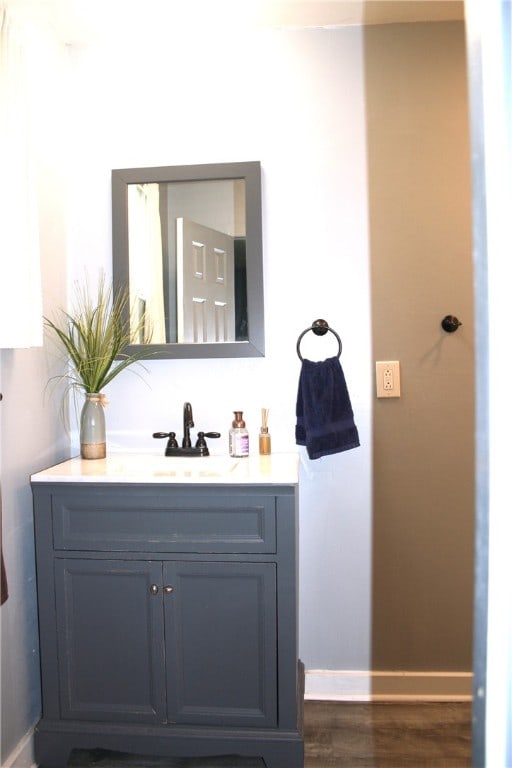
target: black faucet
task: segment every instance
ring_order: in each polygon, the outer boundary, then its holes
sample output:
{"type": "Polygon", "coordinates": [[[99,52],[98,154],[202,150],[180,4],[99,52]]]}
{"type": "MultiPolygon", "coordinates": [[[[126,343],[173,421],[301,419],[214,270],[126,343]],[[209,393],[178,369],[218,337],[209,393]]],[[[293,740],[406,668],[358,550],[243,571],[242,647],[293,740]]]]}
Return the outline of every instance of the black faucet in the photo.
{"type": "Polygon", "coordinates": [[[185,402],[183,408],[183,435],[182,446],[179,447],[175,432],[157,432],[153,433],[153,438],[168,438],[168,441],[165,452],[165,456],[209,456],[209,451],[204,437],[213,438],[221,437],[219,432],[198,432],[197,437],[197,442],[193,448],[190,435],[190,428],[194,426],[192,407],[190,402],[185,402]]]}
{"type": "Polygon", "coordinates": [[[190,428],[194,426],[192,407],[190,402],[185,402],[183,409],[183,433],[182,448],[191,448],[190,428]]]}

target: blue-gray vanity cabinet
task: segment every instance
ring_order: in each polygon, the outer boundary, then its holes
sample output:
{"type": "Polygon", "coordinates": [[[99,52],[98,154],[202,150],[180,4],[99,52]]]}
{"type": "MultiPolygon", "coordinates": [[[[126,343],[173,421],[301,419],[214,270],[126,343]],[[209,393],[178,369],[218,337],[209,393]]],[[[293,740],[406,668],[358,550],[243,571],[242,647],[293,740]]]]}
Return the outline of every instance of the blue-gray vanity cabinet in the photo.
{"type": "Polygon", "coordinates": [[[296,608],[297,530],[296,486],[200,486],[33,482],[39,608],[43,713],[35,734],[36,761],[44,768],[64,768],[72,750],[101,748],[147,755],[188,756],[235,754],[263,758],[268,768],[300,768],[303,764],[302,713],[302,672],[297,656],[296,608]]]}

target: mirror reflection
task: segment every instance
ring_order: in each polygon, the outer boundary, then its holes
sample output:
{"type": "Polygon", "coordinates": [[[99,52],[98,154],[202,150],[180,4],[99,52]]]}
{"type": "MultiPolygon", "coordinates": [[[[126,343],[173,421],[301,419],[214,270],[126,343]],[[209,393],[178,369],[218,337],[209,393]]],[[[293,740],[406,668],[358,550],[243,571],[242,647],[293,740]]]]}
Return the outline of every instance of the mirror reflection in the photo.
{"type": "Polygon", "coordinates": [[[220,165],[186,166],[116,170],[112,171],[114,271],[114,287],[128,284],[134,323],[143,314],[147,325],[132,342],[137,346],[148,340],[157,357],[255,356],[263,354],[263,315],[261,229],[261,187],[259,163],[233,163],[220,165]]]}
{"type": "Polygon", "coordinates": [[[136,341],[141,344],[144,338],[151,338],[151,343],[187,342],[191,343],[244,341],[248,339],[246,267],[245,184],[243,179],[132,184],[128,185],[129,270],[130,305],[144,311],[147,324],[144,336],[136,341]]]}

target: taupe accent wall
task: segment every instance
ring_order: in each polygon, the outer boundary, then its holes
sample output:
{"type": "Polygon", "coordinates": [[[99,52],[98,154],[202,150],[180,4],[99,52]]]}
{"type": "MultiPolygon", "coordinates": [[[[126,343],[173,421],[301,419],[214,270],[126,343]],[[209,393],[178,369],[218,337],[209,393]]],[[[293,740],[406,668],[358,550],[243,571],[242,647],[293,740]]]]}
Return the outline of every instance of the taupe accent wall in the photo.
{"type": "Polygon", "coordinates": [[[474,367],[470,163],[464,23],[457,22],[384,25],[365,29],[365,51],[370,229],[373,360],[400,360],[402,393],[401,399],[374,399],[373,486],[373,577],[372,665],[374,670],[471,671],[472,664],[474,484],[474,367]],[[446,314],[456,314],[464,325],[451,335],[439,327],[446,314]]]}

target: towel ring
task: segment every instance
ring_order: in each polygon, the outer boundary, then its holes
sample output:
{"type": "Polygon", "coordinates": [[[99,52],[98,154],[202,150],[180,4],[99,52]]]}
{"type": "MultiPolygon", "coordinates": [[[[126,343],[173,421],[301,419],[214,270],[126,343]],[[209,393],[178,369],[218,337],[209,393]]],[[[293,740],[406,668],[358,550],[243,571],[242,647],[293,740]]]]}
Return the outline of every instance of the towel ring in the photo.
{"type": "Polygon", "coordinates": [[[320,319],[316,319],[310,327],[306,328],[298,337],[296,348],[299,359],[303,361],[300,351],[300,343],[303,337],[307,332],[312,331],[316,334],[314,335],[323,336],[329,331],[334,334],[338,342],[338,359],[341,355],[342,349],[342,342],[337,332],[328,325],[327,321],[320,319]]]}

